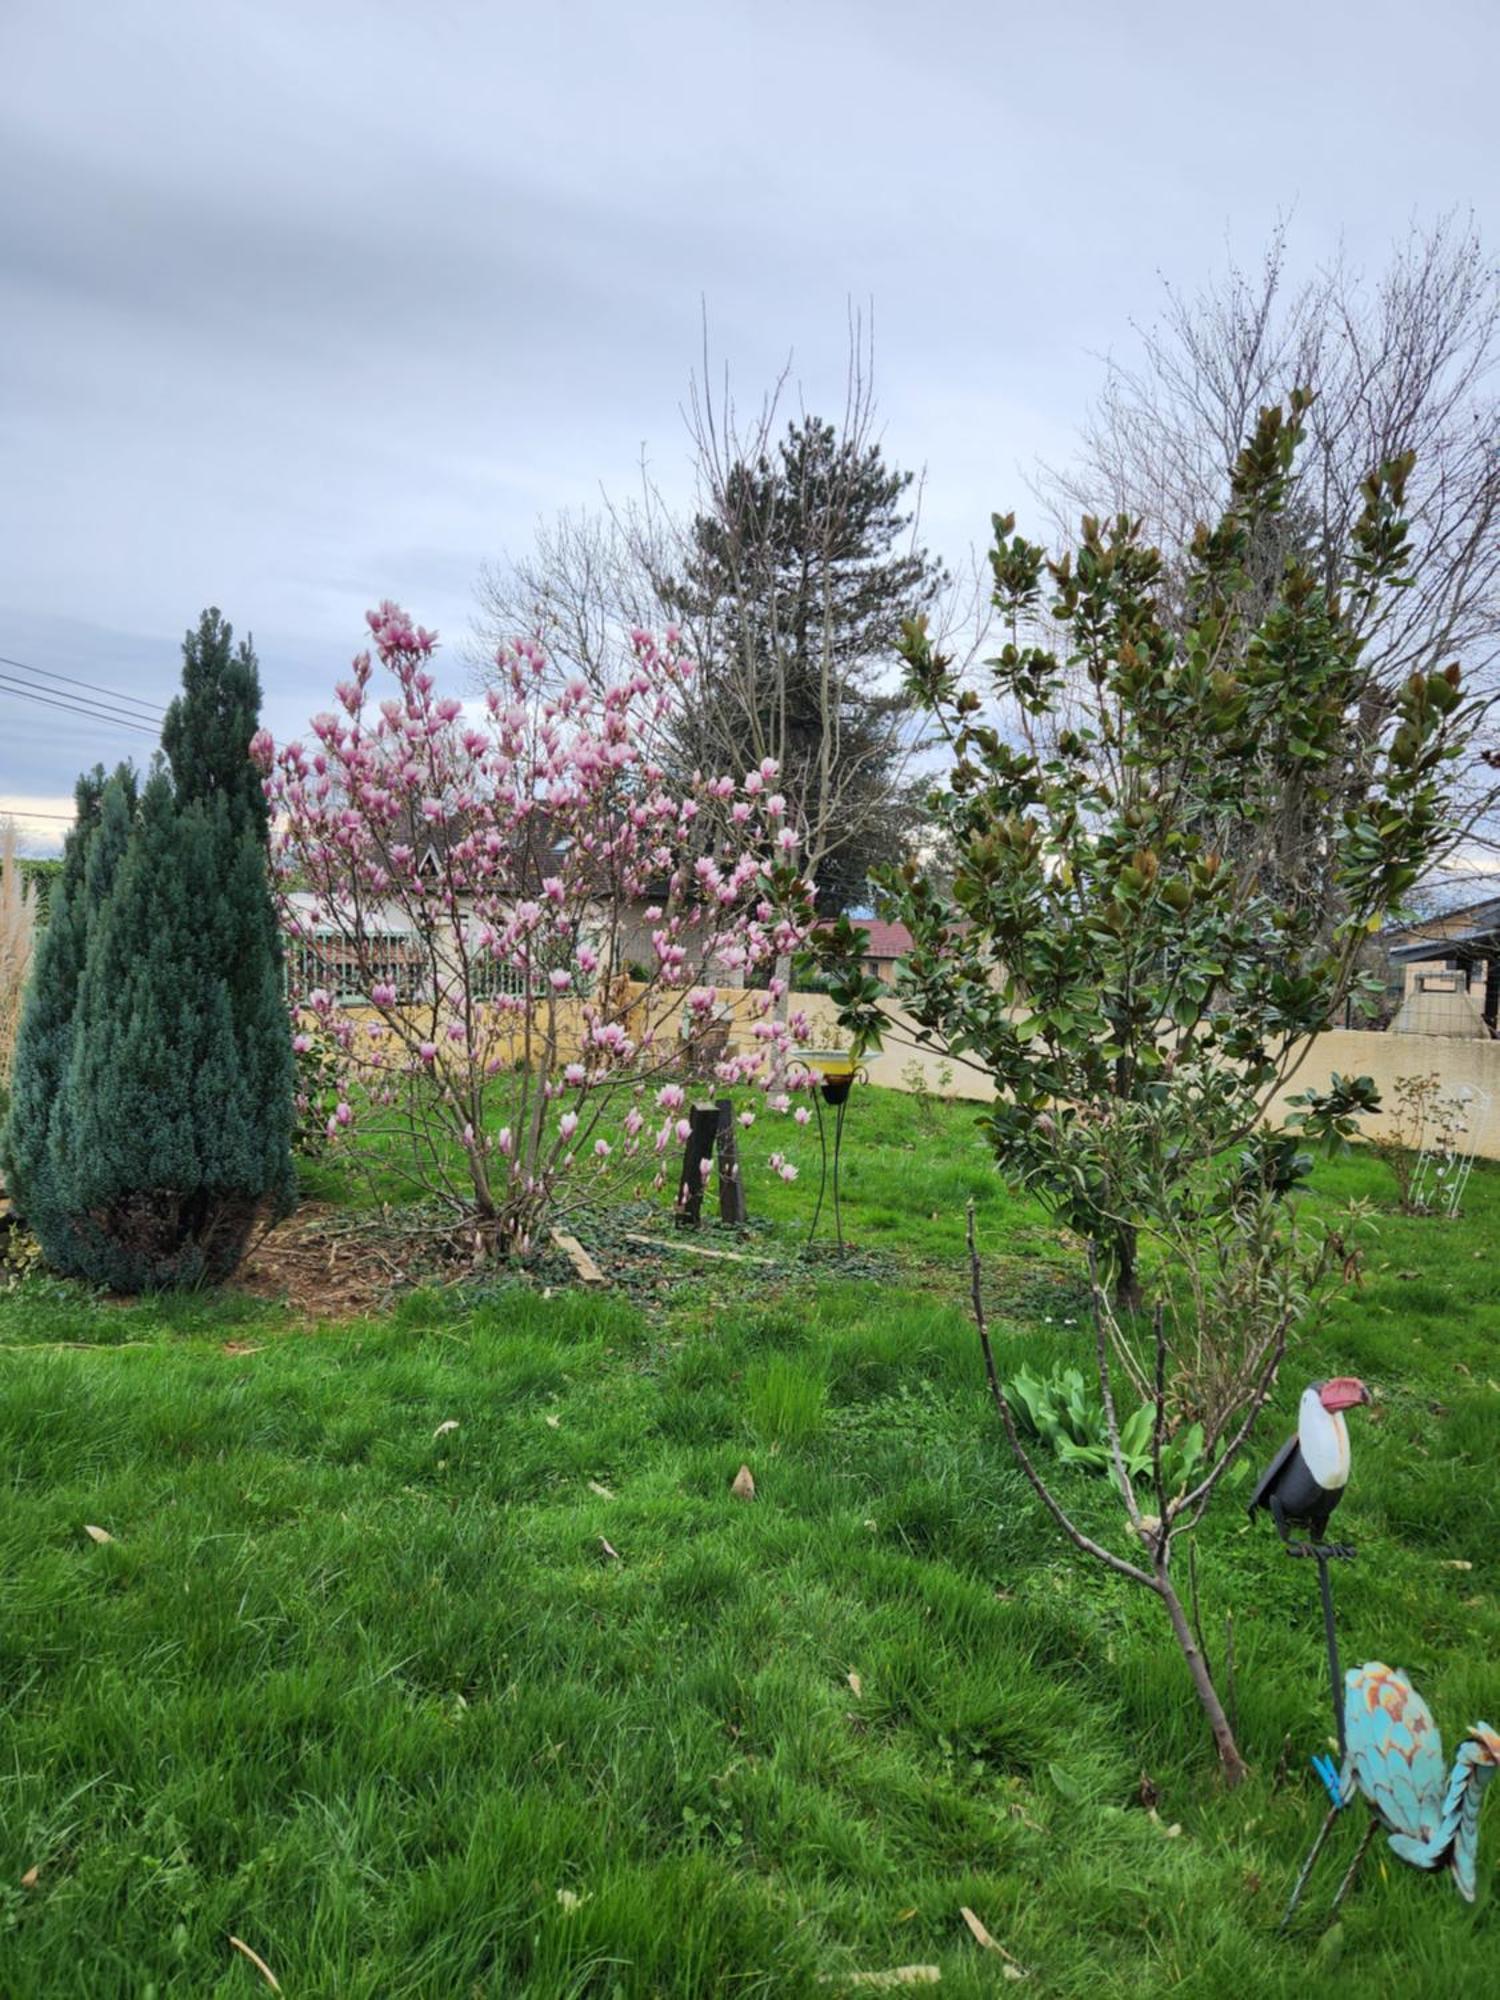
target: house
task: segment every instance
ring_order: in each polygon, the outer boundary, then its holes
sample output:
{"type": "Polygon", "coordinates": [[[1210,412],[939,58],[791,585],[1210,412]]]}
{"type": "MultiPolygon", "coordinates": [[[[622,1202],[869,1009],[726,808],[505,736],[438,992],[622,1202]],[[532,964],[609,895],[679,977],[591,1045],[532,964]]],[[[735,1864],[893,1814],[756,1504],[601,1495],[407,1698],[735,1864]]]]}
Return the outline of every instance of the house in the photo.
{"type": "MultiPolygon", "coordinates": [[[[1390,1031],[1471,1037],[1500,1035],[1500,894],[1434,908],[1432,913],[1383,936],[1394,985],[1400,979],[1401,1000],[1390,1031]]],[[[1475,878],[1467,878],[1465,887],[1477,886],[1475,878]]]]}
{"type": "MultiPolygon", "coordinates": [[[[367,1001],[366,986],[389,984],[403,1005],[430,998],[453,967],[453,954],[440,946],[441,926],[435,932],[398,893],[385,903],[363,904],[355,920],[342,921],[322,896],[296,890],[285,896],[287,982],[290,991],[302,996],[322,988],[340,1005],[367,1001]]],[[[605,973],[632,973],[648,977],[654,958],[655,906],[645,895],[616,906],[600,878],[598,899],[573,905],[577,925],[572,939],[549,941],[559,964],[570,963],[579,944],[589,944],[605,973]]],[[[567,875],[571,840],[557,837],[543,814],[536,814],[512,858],[509,871],[516,896],[541,897],[546,879],[567,875]]],[[[451,827],[407,829],[415,875],[435,889],[441,886],[450,846],[463,838],[467,830],[457,823],[451,827]]],[[[518,968],[487,956],[481,948],[470,953],[473,998],[484,1000],[523,993],[526,984],[518,968]]],[[[457,898],[461,933],[470,938],[473,920],[470,896],[460,887],[457,898]]],[[[655,902],[665,898],[667,883],[652,884],[655,902]]]]}
{"type": "Polygon", "coordinates": [[[908,928],[902,923],[871,920],[862,926],[868,931],[868,946],[863,962],[864,971],[888,986],[894,986],[898,964],[912,950],[913,940],[908,928]]]}

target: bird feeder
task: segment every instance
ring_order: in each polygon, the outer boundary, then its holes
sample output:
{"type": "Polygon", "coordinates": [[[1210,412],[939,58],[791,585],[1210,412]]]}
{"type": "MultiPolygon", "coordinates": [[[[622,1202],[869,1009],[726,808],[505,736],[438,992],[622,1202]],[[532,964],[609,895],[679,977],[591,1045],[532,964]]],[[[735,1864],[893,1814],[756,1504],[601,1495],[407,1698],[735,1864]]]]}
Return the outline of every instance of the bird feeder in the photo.
{"type": "Polygon", "coordinates": [[[840,1174],[842,1137],[849,1098],[855,1081],[868,1078],[849,1050],[807,1049],[800,1051],[796,1061],[813,1082],[820,1147],[821,1168],[819,1192],[807,1240],[810,1244],[815,1238],[829,1179],[829,1155],[823,1106],[826,1102],[834,1111],[832,1170],[833,1208],[838,1249],[842,1253],[845,1247],[842,1230],[840,1174]]]}

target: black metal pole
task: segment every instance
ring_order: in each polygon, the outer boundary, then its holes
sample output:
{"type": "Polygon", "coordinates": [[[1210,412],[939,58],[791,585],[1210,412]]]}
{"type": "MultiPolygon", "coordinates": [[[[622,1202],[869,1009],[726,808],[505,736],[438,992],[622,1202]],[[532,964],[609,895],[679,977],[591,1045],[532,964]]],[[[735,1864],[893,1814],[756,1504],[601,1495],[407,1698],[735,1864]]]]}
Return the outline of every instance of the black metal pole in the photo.
{"type": "Polygon", "coordinates": [[[1338,1749],[1341,1767],[1347,1750],[1342,1692],[1342,1680],[1327,1556],[1319,1548],[1317,1556],[1327,1652],[1338,1749]]]}
{"type": "Polygon", "coordinates": [[[841,1150],[844,1121],[848,1098],[844,1095],[838,1102],[836,1112],[833,1169],[833,1195],[837,1245],[841,1256],[844,1251],[841,1210],[841,1150]]]}
{"type": "Polygon", "coordinates": [[[814,1108],[817,1118],[821,1159],[821,1170],[819,1192],[807,1240],[810,1245],[815,1237],[826,1188],[828,1173],[828,1158],[820,1092],[815,1089],[813,1093],[814,1108]]]}

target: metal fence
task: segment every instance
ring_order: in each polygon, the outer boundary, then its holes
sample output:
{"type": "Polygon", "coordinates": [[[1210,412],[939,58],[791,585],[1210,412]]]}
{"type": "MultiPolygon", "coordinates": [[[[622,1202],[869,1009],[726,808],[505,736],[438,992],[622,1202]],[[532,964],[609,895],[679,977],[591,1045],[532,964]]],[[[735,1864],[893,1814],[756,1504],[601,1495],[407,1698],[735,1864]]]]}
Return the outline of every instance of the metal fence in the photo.
{"type": "MultiPolygon", "coordinates": [[[[358,949],[337,934],[319,933],[285,939],[286,980],[289,993],[301,999],[321,988],[339,1005],[369,1003],[371,987],[384,984],[394,989],[398,1005],[416,1004],[432,996],[432,959],[416,936],[395,935],[366,941],[358,949]]],[[[516,968],[476,954],[468,963],[474,998],[481,1000],[524,994],[524,979],[516,968]]]]}

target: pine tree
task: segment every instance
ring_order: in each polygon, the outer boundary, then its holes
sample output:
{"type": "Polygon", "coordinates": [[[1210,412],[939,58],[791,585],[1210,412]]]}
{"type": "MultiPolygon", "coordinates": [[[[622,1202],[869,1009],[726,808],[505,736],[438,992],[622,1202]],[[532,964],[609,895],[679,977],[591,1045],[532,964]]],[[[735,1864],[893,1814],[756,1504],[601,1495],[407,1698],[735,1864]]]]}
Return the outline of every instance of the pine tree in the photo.
{"type": "Polygon", "coordinates": [[[898,860],[914,814],[903,771],[912,747],[904,722],[907,704],[892,682],[901,623],[930,604],[946,580],[942,566],[923,549],[899,546],[913,523],[906,504],[913,477],[886,464],[879,446],[814,417],[790,424],[774,449],[735,461],[692,526],[684,574],[667,592],[670,607],[690,626],[700,654],[697,680],[681,726],[679,747],[685,766],[751,770],[769,755],[780,764],[779,784],[817,880],[819,908],[833,913],[862,898],[871,868],[898,860]]]}

